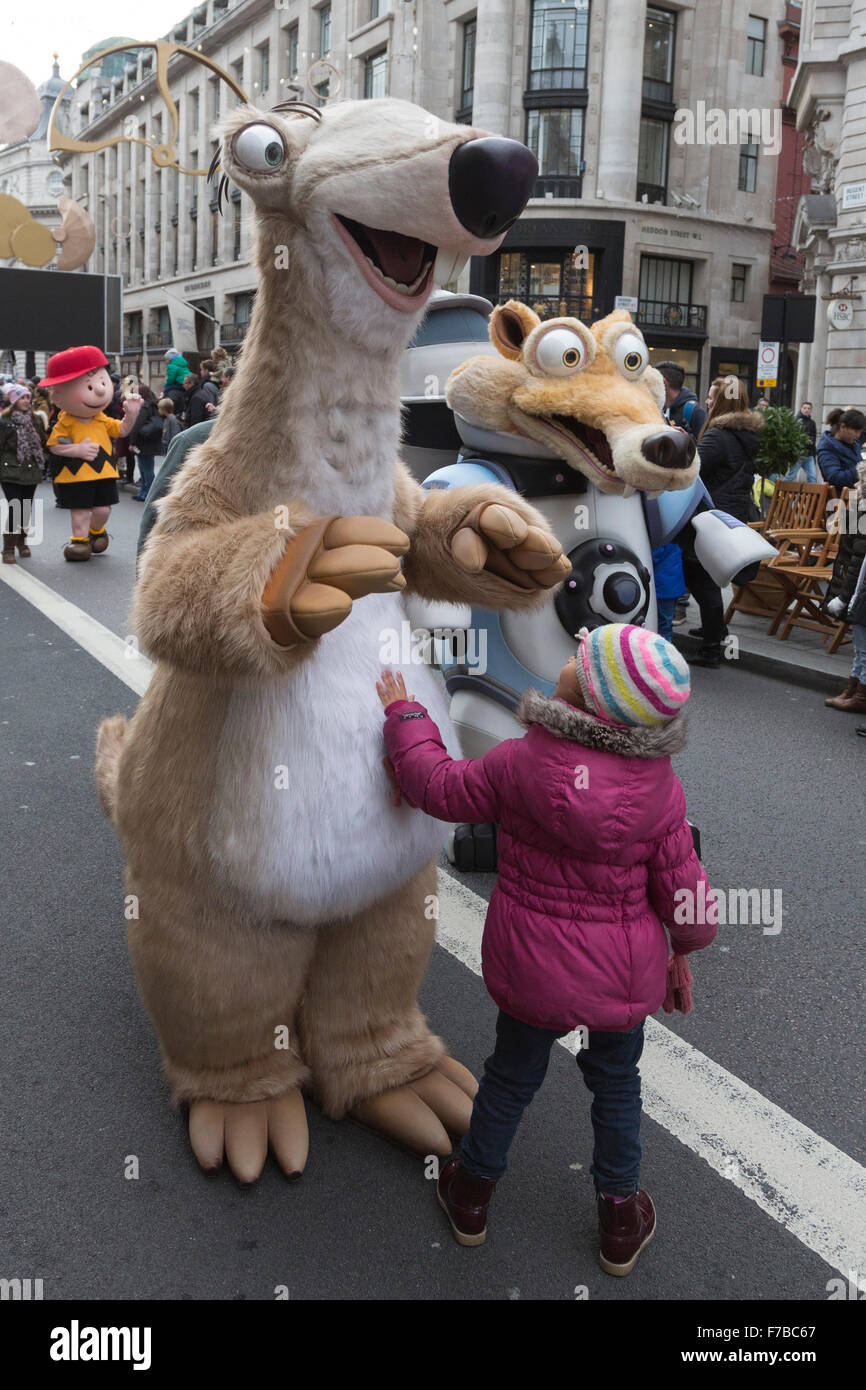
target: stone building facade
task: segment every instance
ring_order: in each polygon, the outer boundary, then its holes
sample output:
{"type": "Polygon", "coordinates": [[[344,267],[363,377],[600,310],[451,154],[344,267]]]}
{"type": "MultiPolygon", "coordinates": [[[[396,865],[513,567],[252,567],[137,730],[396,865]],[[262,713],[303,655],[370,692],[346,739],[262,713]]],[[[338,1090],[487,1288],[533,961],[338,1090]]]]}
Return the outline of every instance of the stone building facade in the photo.
{"type": "Polygon", "coordinates": [[[855,406],[866,411],[866,0],[830,4],[823,0],[805,0],[801,26],[799,63],[791,94],[799,128],[805,135],[804,166],[812,181],[812,191],[800,200],[793,238],[804,259],[803,289],[817,296],[815,342],[801,349],[797,389],[798,399],[811,399],[815,416],[822,419],[836,406],[855,406]]]}
{"type": "MultiPolygon", "coordinates": [[[[469,265],[460,283],[495,300],[522,296],[544,316],[564,312],[591,319],[611,310],[619,294],[639,299],[636,315],[656,358],[676,358],[699,391],[718,372],[736,372],[753,385],[762,296],[767,286],[773,236],[783,51],[777,28],[787,9],[783,0],[578,0],[329,0],[205,0],[168,36],[201,50],[230,72],[253,101],[265,108],[293,95],[314,100],[386,94],[414,100],[441,116],[527,141],[541,163],[536,194],[496,255],[469,265]]],[[[124,275],[128,364],[146,348],[153,371],[168,344],[207,352],[217,341],[233,349],[242,343],[254,290],[246,207],[235,193],[221,219],[204,178],[156,168],[146,146],[128,142],[91,155],[68,156],[73,195],[88,201],[101,235],[90,266],[124,275]]],[[[117,77],[92,77],[76,90],[73,123],[83,139],[96,140],[127,130],[158,142],[168,129],[146,53],[137,53],[117,77]]],[[[231,93],[198,64],[174,59],[169,71],[180,114],[180,163],[206,167],[212,154],[211,125],[231,93]]]]}
{"type": "Polygon", "coordinates": [[[534,142],[541,161],[540,193],[508,235],[500,255],[473,267],[473,287],[499,299],[512,287],[531,303],[564,300],[584,318],[609,311],[617,294],[638,299],[636,316],[655,357],[680,360],[690,384],[702,392],[714,374],[735,372],[753,386],[762,301],[767,285],[774,226],[783,48],[777,28],[786,6],[769,0],[706,0],[648,5],[629,0],[599,0],[562,6],[558,0],[484,0],[479,4],[473,118],[476,124],[534,142]],[[585,273],[574,275],[569,255],[576,245],[584,248],[585,273]]]}

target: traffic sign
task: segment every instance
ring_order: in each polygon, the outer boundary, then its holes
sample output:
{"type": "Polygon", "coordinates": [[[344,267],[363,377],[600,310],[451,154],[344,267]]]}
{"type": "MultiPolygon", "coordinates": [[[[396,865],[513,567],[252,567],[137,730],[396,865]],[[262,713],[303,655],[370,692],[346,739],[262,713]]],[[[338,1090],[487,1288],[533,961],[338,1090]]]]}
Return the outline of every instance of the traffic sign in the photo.
{"type": "Polygon", "coordinates": [[[760,342],[758,350],[757,379],[757,386],[775,387],[778,379],[778,373],[780,346],[779,342],[760,342]]]}

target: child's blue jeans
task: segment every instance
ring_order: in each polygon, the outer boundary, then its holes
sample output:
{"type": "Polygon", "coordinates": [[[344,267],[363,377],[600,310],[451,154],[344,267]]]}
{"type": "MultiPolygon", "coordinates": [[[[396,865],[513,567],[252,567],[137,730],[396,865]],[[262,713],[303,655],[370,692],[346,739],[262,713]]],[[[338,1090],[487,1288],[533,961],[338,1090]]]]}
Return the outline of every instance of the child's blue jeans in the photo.
{"type": "Polygon", "coordinates": [[[657,596],[658,629],[659,635],[668,641],[672,641],[673,629],[673,621],[677,601],[675,597],[665,598],[657,596]]]}
{"type": "MultiPolygon", "coordinates": [[[[592,1173],[596,1191],[627,1197],[637,1191],[642,1150],[640,1142],[641,1093],[638,1063],[643,1047],[644,1023],[626,1031],[590,1031],[588,1046],[578,1051],[577,1062],[587,1086],[593,1094],[591,1117],[594,1133],[592,1173]]],[[[467,1170],[474,1175],[497,1180],[506,1172],[506,1157],[524,1111],[545,1079],[552,1044],[566,1033],[527,1025],[500,1010],[497,1021],[495,1050],[488,1059],[474,1104],[470,1127],[460,1144],[460,1159],[467,1170]]]]}

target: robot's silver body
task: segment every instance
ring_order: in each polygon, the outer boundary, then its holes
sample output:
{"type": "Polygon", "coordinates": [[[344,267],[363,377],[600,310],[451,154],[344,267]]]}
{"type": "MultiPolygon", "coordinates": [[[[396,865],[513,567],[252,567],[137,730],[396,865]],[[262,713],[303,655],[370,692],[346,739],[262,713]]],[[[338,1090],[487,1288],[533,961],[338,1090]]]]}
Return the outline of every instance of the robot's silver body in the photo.
{"type": "Polygon", "coordinates": [[[651,550],[671,540],[691,519],[698,534],[699,557],[717,582],[725,585],[742,567],[774,550],[741,524],[712,509],[712,502],[699,479],[689,488],[652,500],[639,491],[628,497],[604,493],[542,443],[478,427],[450,413],[443,397],[448,374],[470,357],[495,350],[488,340],[486,323],[493,306],[478,296],[452,296],[440,291],[403,363],[403,400],[407,418],[405,458],[425,488],[435,489],[492,481],[517,490],[541,511],[572,563],[572,572],[552,603],[533,613],[514,613],[415,601],[408,606],[413,627],[434,633],[432,649],[443,671],[451,700],[451,715],[467,757],[481,756],[504,739],[523,734],[514,713],[525,690],[532,687],[552,695],[559,671],[575,650],[578,630],[612,621],[657,626],[651,550]]]}

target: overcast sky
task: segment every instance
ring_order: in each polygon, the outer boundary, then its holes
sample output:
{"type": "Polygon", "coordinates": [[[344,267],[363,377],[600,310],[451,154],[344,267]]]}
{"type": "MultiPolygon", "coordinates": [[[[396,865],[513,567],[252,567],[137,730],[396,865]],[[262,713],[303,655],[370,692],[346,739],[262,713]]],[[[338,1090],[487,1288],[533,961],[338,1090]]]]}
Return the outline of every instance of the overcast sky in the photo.
{"type": "Polygon", "coordinates": [[[120,4],[115,0],[92,0],[81,6],[73,0],[38,0],[31,11],[26,4],[4,0],[0,17],[0,58],[21,68],[37,86],[52,73],[52,52],[58,51],[61,77],[68,80],[80,65],[81,55],[97,41],[115,36],[143,40],[160,38],[195,7],[195,0],[147,0],[146,4],[120,4]]]}

